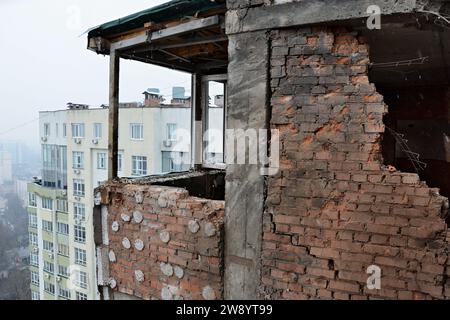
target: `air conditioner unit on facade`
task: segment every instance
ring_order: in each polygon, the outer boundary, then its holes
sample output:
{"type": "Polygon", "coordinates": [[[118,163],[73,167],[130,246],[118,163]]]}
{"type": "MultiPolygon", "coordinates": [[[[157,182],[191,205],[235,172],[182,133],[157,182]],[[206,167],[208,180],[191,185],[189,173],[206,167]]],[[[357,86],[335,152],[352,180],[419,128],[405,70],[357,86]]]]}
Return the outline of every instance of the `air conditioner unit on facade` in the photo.
{"type": "Polygon", "coordinates": [[[47,140],[47,137],[41,137],[41,141],[44,142],[48,141],[47,140]]]}
{"type": "Polygon", "coordinates": [[[49,258],[53,259],[54,257],[53,253],[50,253],[49,251],[48,256],[49,258]]]}
{"type": "Polygon", "coordinates": [[[98,144],[99,143],[98,139],[93,139],[92,142],[94,144],[98,144]]]}
{"type": "Polygon", "coordinates": [[[76,218],[75,220],[75,224],[78,225],[82,224],[81,223],[81,219],[80,218],[76,218]]]}
{"type": "Polygon", "coordinates": [[[60,276],[56,276],[56,281],[59,282],[61,281],[61,277],[60,276]]]}
{"type": "Polygon", "coordinates": [[[81,144],[82,140],[79,138],[75,138],[74,141],[74,143],[79,144],[81,144]]]}
{"type": "Polygon", "coordinates": [[[34,249],[33,247],[33,252],[36,253],[40,250],[36,247],[34,249]]]}
{"type": "Polygon", "coordinates": [[[82,172],[80,170],[76,169],[74,170],[74,174],[78,175],[82,172]]]}
{"type": "Polygon", "coordinates": [[[46,273],[44,274],[45,278],[49,279],[50,277],[50,275],[46,273]]]}
{"type": "Polygon", "coordinates": [[[173,141],[169,140],[164,140],[163,143],[166,148],[168,148],[172,147],[173,141]]]}

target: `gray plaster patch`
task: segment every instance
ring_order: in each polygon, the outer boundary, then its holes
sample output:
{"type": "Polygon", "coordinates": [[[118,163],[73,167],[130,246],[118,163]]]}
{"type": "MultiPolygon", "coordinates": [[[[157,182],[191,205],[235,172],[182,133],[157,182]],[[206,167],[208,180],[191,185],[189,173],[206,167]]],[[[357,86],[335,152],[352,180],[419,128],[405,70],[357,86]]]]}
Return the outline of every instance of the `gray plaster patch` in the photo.
{"type": "Polygon", "coordinates": [[[129,215],[125,214],[121,214],[121,219],[125,222],[129,222],[130,220],[131,219],[129,215]]]}
{"type": "Polygon", "coordinates": [[[174,274],[174,270],[172,266],[169,264],[167,264],[163,262],[160,264],[160,268],[163,274],[169,277],[173,275],[174,274]]]}
{"type": "Polygon", "coordinates": [[[140,270],[136,270],[135,273],[135,279],[139,282],[143,282],[145,278],[144,275],[144,273],[140,270]]]}
{"type": "Polygon", "coordinates": [[[117,284],[116,280],[114,278],[110,278],[108,282],[109,282],[109,285],[111,289],[112,289],[116,288],[117,284]]]}
{"type": "Polygon", "coordinates": [[[173,295],[169,288],[169,287],[166,286],[162,288],[161,293],[161,298],[164,300],[171,300],[173,299],[173,295]]]}
{"type": "Polygon", "coordinates": [[[169,232],[164,230],[160,232],[159,236],[162,242],[167,243],[170,241],[170,234],[169,232]]]}
{"type": "Polygon", "coordinates": [[[131,244],[129,239],[125,237],[124,239],[123,237],[122,243],[123,247],[127,249],[130,249],[131,248],[131,244]]]}
{"type": "Polygon", "coordinates": [[[116,221],[115,220],[112,224],[111,228],[113,232],[118,232],[120,228],[120,226],[118,222],[116,221]]]}
{"type": "Polygon", "coordinates": [[[143,221],[143,217],[142,213],[138,211],[134,211],[133,214],[133,221],[138,224],[139,224],[143,221]]]}
{"type": "Polygon", "coordinates": [[[214,300],[216,297],[215,293],[212,287],[210,286],[205,286],[202,291],[202,295],[205,300],[214,300]]]}
{"type": "Polygon", "coordinates": [[[166,208],[168,205],[167,199],[163,197],[160,196],[158,199],[158,206],[162,208],[166,208]]]}
{"type": "Polygon", "coordinates": [[[216,229],[213,223],[209,222],[205,224],[205,228],[204,232],[207,237],[211,237],[215,235],[216,233],[216,229]]]}
{"type": "Polygon", "coordinates": [[[142,240],[138,239],[136,239],[134,243],[134,247],[139,251],[142,251],[144,248],[144,244],[142,240]]]}
{"type": "Polygon", "coordinates": [[[195,234],[199,231],[200,227],[199,223],[195,220],[192,220],[188,222],[188,228],[191,233],[195,234]]]}
{"type": "Polygon", "coordinates": [[[182,279],[184,276],[184,271],[181,267],[177,266],[175,266],[174,269],[174,273],[177,278],[182,279]]]}
{"type": "Polygon", "coordinates": [[[114,252],[115,251],[110,250],[108,254],[109,260],[109,261],[113,263],[116,262],[116,256],[114,252]]]}
{"type": "Polygon", "coordinates": [[[144,199],[144,196],[142,191],[137,191],[135,194],[135,200],[137,204],[142,204],[144,199]]]}

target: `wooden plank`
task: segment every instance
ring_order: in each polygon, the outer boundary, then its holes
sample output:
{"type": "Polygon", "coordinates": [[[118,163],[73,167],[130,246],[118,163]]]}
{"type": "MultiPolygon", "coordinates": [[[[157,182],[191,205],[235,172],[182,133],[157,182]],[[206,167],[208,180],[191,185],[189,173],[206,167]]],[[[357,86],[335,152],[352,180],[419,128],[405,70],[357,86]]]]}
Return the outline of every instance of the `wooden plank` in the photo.
{"type": "Polygon", "coordinates": [[[119,118],[119,81],[120,59],[119,52],[113,49],[110,53],[110,69],[109,92],[109,111],[108,134],[108,179],[112,180],[118,177],[118,140],[119,118]]]}
{"type": "Polygon", "coordinates": [[[218,15],[201,19],[195,20],[180,24],[176,26],[156,31],[152,32],[150,36],[150,41],[152,42],[158,40],[183,34],[190,32],[201,30],[207,28],[218,25],[220,23],[220,19],[218,15]]]}

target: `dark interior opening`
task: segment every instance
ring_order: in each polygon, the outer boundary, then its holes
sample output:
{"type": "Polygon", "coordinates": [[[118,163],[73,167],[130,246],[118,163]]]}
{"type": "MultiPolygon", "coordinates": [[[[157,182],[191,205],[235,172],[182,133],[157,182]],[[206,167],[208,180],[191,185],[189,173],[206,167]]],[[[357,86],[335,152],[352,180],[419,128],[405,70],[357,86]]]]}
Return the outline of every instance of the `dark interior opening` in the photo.
{"type": "Polygon", "coordinates": [[[146,178],[133,179],[132,182],[137,184],[154,185],[172,187],[183,188],[187,190],[190,196],[213,200],[225,200],[225,171],[219,170],[203,170],[201,171],[195,171],[175,173],[145,177],[146,178]]]}
{"type": "Polygon", "coordinates": [[[385,165],[392,165],[402,172],[417,172],[422,181],[426,181],[429,187],[439,188],[442,196],[450,197],[450,92],[449,83],[450,75],[448,63],[450,63],[450,29],[439,27],[429,21],[413,21],[409,20],[386,25],[377,31],[363,32],[369,41],[372,66],[369,73],[370,81],[375,84],[378,92],[384,96],[384,100],[390,111],[385,115],[384,122],[387,128],[383,136],[382,147],[384,161],[385,165]]]}

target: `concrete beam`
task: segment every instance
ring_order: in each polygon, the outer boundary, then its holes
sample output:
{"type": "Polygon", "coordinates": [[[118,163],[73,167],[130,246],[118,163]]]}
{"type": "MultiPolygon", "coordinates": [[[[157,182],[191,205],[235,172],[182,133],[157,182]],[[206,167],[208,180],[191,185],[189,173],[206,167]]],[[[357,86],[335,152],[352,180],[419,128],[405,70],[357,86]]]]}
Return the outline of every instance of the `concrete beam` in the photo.
{"type": "Polygon", "coordinates": [[[387,15],[405,13],[411,13],[420,8],[417,0],[314,0],[290,2],[285,1],[274,1],[281,3],[273,5],[232,9],[228,10],[226,17],[226,33],[229,35],[245,32],[295,26],[328,22],[348,20],[368,17],[367,8],[372,5],[378,5],[381,9],[382,15],[387,15]]]}

